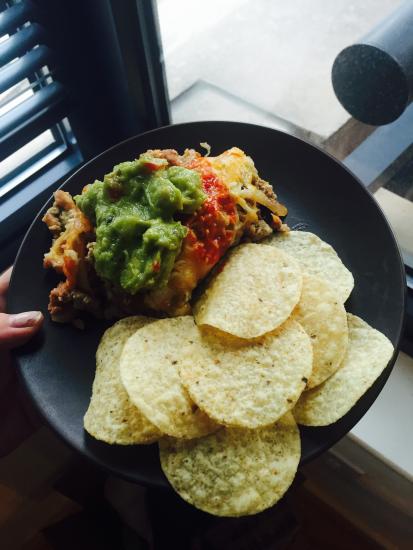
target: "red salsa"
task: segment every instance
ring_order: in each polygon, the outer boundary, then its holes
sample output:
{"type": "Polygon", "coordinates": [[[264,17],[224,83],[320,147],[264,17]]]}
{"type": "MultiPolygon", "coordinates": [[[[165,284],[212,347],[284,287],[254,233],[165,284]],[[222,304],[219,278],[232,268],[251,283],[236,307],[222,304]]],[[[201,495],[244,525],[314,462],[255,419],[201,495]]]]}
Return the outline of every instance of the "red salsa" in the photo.
{"type": "Polygon", "coordinates": [[[231,196],[228,189],[216,176],[213,172],[202,167],[201,175],[203,188],[208,197],[201,207],[184,223],[189,229],[186,239],[196,255],[203,263],[212,266],[220,259],[232,243],[234,238],[234,228],[237,218],[237,213],[234,199],[231,196]]]}

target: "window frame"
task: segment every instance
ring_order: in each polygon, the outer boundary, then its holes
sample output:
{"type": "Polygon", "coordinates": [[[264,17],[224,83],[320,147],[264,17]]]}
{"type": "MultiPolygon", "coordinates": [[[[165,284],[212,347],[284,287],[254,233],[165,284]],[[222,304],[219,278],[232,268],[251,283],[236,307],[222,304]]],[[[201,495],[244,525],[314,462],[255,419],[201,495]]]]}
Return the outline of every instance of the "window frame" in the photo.
{"type": "MultiPolygon", "coordinates": [[[[390,124],[378,127],[371,133],[342,161],[345,166],[356,175],[366,188],[372,193],[389,181],[394,173],[394,169],[405,156],[407,152],[411,153],[413,149],[413,141],[411,131],[413,124],[413,102],[398,119],[390,124]]],[[[404,332],[400,348],[408,355],[413,356],[413,268],[405,264],[406,275],[406,311],[404,332]]]]}

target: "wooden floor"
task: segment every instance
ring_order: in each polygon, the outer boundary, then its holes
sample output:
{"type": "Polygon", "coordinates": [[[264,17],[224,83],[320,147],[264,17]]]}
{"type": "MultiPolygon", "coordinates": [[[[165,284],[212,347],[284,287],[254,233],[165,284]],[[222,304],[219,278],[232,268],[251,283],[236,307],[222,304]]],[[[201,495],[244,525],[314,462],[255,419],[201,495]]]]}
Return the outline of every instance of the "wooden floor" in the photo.
{"type": "MultiPolygon", "coordinates": [[[[126,523],[133,524],[135,510],[142,507],[141,495],[145,494],[155,542],[149,547],[136,532],[125,524],[103,496],[108,486],[105,476],[91,465],[80,460],[70,451],[46,428],[42,428],[10,455],[0,460],[0,548],[6,550],[21,550],[114,549],[175,548],[178,540],[180,549],[207,550],[251,550],[270,549],[303,550],[404,548],[389,539],[371,536],[362,524],[356,525],[350,514],[340,512],[336,502],[328,498],[322,484],[317,482],[317,467],[323,479],[327,479],[322,461],[313,463],[310,470],[300,474],[288,495],[274,508],[256,516],[237,520],[213,519],[206,515],[200,515],[171,493],[152,494],[136,491],[136,486],[112,479],[109,483],[109,494],[118,492],[114,499],[125,512],[126,523]]],[[[138,530],[146,536],[147,522],[138,521],[138,530]]]]}

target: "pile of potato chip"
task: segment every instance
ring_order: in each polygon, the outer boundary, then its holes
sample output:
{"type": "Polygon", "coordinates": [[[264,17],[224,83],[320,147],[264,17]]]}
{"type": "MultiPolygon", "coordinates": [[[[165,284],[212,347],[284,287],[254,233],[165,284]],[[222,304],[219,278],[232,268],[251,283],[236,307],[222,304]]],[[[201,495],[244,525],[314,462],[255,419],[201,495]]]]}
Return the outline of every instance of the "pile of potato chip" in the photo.
{"type": "Polygon", "coordinates": [[[300,437],[297,425],[320,426],[333,423],[345,415],[382,372],[393,354],[392,344],[385,336],[354,315],[347,314],[343,305],[354,285],[353,277],[330,246],[311,233],[292,231],[272,236],[263,244],[243,244],[232,250],[210,279],[204,292],[194,307],[194,315],[159,320],[140,316],[122,319],[105,332],[96,354],[97,366],[91,402],[84,420],[85,429],[96,438],[112,444],[131,444],[159,442],[162,469],[173,487],[186,501],[209,513],[222,516],[239,516],[256,513],[276,503],[292,483],[300,460],[300,437]]]}

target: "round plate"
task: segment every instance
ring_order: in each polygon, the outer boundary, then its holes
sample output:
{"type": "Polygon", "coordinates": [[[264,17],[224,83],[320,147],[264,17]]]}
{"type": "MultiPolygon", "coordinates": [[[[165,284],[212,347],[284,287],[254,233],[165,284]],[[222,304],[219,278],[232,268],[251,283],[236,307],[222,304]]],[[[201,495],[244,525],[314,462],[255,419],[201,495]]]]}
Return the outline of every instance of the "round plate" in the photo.
{"type": "MultiPolygon", "coordinates": [[[[199,142],[209,142],[214,156],[236,145],[252,157],[261,177],[273,184],[281,202],[287,205],[289,212],[287,220],[289,226],[311,231],[332,245],[355,277],[355,287],[346,307],[386,335],[397,349],[404,321],[405,281],[404,268],[396,242],[387,222],[375,201],[362,185],[343,165],[312,145],[279,131],[249,124],[226,122],[199,122],[164,127],[132,138],[115,146],[84,165],[63,184],[62,188],[73,194],[79,193],[85,185],[103,177],[117,163],[137,157],[140,153],[152,148],[174,148],[181,152],[186,148],[200,149],[199,142]]],[[[48,423],[75,449],[115,474],[137,482],[162,487],[168,483],[160,469],[157,446],[111,446],[93,439],[83,429],[83,416],[88,406],[95,369],[95,351],[106,325],[102,322],[89,320],[84,331],[51,322],[47,311],[48,295],[57,282],[57,275],[42,268],[43,254],[50,248],[51,236],[41,218],[50,200],[31,226],[20,249],[13,271],[9,294],[9,312],[40,310],[46,315],[42,333],[26,346],[16,351],[17,363],[27,391],[48,423]]],[[[302,429],[302,462],[310,460],[340,439],[359,421],[375,400],[390,374],[395,355],[383,374],[343,419],[328,427],[302,429]]]]}

